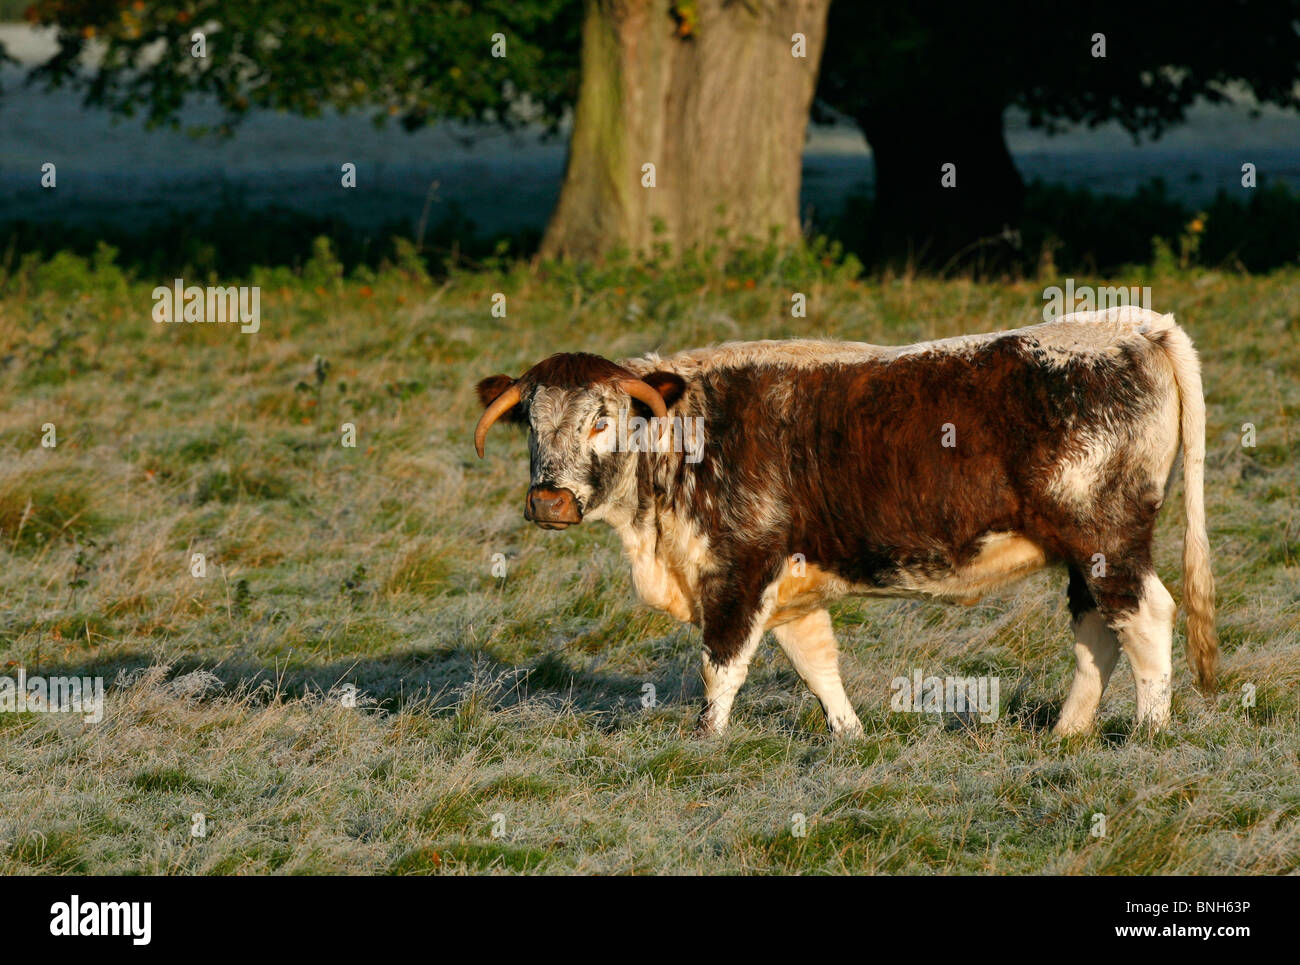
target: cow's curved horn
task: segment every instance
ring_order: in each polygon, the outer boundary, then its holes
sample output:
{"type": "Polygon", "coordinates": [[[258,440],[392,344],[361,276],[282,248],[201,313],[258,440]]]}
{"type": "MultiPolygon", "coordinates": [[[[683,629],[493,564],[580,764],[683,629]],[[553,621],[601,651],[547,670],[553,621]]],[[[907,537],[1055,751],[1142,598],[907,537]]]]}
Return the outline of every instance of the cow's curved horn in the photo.
{"type": "Polygon", "coordinates": [[[474,439],[476,451],[479,458],[484,458],[484,447],[487,434],[492,425],[507,411],[519,402],[521,398],[521,388],[516,384],[512,384],[486,408],[476,427],[474,439]]]}
{"type": "Polygon", "coordinates": [[[667,408],[662,395],[646,382],[639,379],[625,379],[618,382],[621,388],[634,398],[646,404],[652,411],[655,416],[661,419],[667,417],[667,408]]]}

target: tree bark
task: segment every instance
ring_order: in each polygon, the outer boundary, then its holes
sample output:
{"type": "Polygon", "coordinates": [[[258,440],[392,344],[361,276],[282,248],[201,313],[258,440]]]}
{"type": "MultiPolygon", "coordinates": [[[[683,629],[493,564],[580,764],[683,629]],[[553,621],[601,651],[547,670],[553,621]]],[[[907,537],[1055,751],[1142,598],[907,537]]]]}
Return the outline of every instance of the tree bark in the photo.
{"type": "Polygon", "coordinates": [[[664,243],[675,255],[695,245],[734,244],[748,236],[794,242],[800,237],[799,194],[803,148],[830,0],[697,0],[588,0],[583,31],[582,74],[562,192],[542,243],[542,255],[589,260],[622,248],[643,256],[664,243]],[[806,35],[806,56],[794,57],[792,34],[806,35]],[[645,164],[654,164],[655,187],[643,186],[645,164]]]}
{"type": "Polygon", "coordinates": [[[857,119],[872,149],[875,169],[874,242],[887,254],[906,254],[925,264],[967,253],[996,259],[997,248],[1006,251],[1006,241],[982,245],[1008,228],[1016,229],[1022,213],[1025,189],[1005,142],[1002,102],[995,97],[977,102],[950,91],[931,98],[925,97],[864,112],[857,119]],[[942,185],[943,164],[955,164],[956,187],[942,185]]]}

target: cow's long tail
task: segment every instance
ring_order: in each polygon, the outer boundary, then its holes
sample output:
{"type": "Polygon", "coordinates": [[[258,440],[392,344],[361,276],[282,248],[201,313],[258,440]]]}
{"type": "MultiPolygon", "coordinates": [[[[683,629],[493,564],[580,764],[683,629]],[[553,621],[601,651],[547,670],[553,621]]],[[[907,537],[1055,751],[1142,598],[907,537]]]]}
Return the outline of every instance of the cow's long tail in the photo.
{"type": "Polygon", "coordinates": [[[1183,595],[1187,618],[1187,655],[1199,688],[1206,693],[1214,691],[1219,653],[1215,624],[1215,591],[1206,526],[1204,495],[1205,433],[1205,408],[1199,360],[1190,338],[1175,322],[1172,315],[1165,315],[1149,335],[1163,347],[1172,365],[1180,400],[1184,474],[1185,534],[1183,560],[1183,595]]]}

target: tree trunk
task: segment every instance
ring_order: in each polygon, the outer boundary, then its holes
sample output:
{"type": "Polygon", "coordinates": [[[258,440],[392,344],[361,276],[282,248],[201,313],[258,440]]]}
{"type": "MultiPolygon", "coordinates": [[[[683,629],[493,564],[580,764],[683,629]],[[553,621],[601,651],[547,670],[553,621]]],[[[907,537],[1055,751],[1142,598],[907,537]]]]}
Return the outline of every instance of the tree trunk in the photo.
{"type": "Polygon", "coordinates": [[[700,0],[688,3],[659,0],[588,0],[583,31],[582,74],[561,197],[542,243],[542,255],[589,259],[621,248],[642,255],[665,243],[675,255],[694,245],[737,243],[747,235],[766,240],[774,233],[789,243],[800,238],[799,197],[802,154],[830,0],[700,0]],[[793,34],[806,35],[805,57],[793,56],[793,34]],[[654,164],[654,187],[644,186],[646,164],[654,164]]]}
{"type": "Polygon", "coordinates": [[[962,99],[960,92],[948,91],[932,98],[925,96],[866,112],[857,119],[872,149],[876,174],[874,240],[885,254],[907,254],[922,263],[936,264],[964,254],[993,262],[1008,250],[1007,241],[991,241],[1007,228],[1017,229],[1023,207],[1024,185],[1005,143],[1002,104],[995,96],[986,100],[962,99]],[[955,164],[955,188],[942,185],[943,165],[955,164]]]}

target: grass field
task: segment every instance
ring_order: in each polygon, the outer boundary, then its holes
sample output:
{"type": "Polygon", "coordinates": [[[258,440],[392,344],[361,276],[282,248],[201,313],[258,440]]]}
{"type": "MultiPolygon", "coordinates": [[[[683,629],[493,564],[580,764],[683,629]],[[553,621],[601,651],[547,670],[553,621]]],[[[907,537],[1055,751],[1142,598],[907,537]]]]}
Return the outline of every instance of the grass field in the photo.
{"type": "MultiPolygon", "coordinates": [[[[726,737],[698,743],[689,736],[700,703],[699,634],[637,604],[615,535],[600,523],[554,534],[521,519],[528,460],[522,434],[498,430],[482,463],[473,456],[474,382],[566,348],[622,356],[741,338],[828,335],[890,343],[1032,323],[1040,317],[1045,280],[997,285],[886,276],[856,280],[832,261],[757,259],[725,276],[687,269],[548,274],[509,264],[432,283],[413,267],[345,280],[323,250],[298,273],[262,271],[262,331],[244,336],[234,326],[153,324],[150,282],[127,279],[108,260],[27,263],[0,287],[0,674],[102,674],[108,686],[104,721],[90,725],[69,714],[0,714],[0,873],[451,873],[485,871],[663,873],[1279,873],[1300,871],[1300,551],[1294,421],[1300,407],[1300,271],[1261,276],[1162,272],[1149,277],[1155,309],[1175,312],[1203,352],[1209,410],[1207,499],[1224,649],[1222,692],[1207,701],[1193,691],[1178,629],[1173,730],[1155,739],[1130,736],[1134,686],[1123,662],[1104,699],[1098,736],[1057,743],[1047,732],[1073,669],[1062,572],[1044,573],[971,609],[916,602],[845,602],[834,609],[847,687],[867,730],[859,742],[831,743],[816,703],[770,640],[759,653],[726,737]],[[1005,706],[997,723],[963,727],[940,715],[890,712],[890,680],[912,673],[998,675],[1005,706]],[[790,318],[791,291],[808,294],[808,318],[790,318]],[[490,316],[491,293],[507,295],[507,318],[490,316]],[[340,445],[342,423],[356,424],[356,448],[340,445]],[[54,423],[58,447],[41,447],[43,424],[54,423]],[[191,575],[192,554],[205,554],[206,577],[191,575]],[[642,708],[643,685],[654,684],[659,704],[642,708]],[[1256,446],[1242,446],[1242,424],[1256,426],[1256,446]],[[191,835],[192,815],[205,815],[206,836],[191,835]]],[[[1163,513],[1157,558],[1162,577],[1180,599],[1181,498],[1163,513]]]]}

